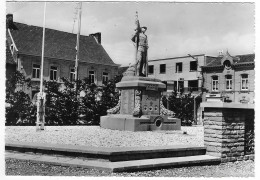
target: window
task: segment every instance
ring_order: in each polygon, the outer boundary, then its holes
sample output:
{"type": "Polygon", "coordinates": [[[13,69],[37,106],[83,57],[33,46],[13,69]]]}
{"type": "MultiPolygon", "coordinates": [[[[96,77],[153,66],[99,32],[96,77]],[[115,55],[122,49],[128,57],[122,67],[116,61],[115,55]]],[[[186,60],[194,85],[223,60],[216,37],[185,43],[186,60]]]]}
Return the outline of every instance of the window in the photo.
{"type": "Polygon", "coordinates": [[[179,93],[184,91],[184,81],[174,81],[174,91],[176,92],[177,91],[179,93]]]}
{"type": "Polygon", "coordinates": [[[241,77],[241,90],[248,90],[249,89],[248,78],[248,74],[242,74],[241,77]]]}
{"type": "Polygon", "coordinates": [[[198,91],[198,80],[191,80],[189,81],[188,82],[188,88],[190,92],[194,91],[198,91]]]}
{"type": "Polygon", "coordinates": [[[89,71],[89,84],[95,83],[95,72],[93,71],[89,71]]]}
{"type": "Polygon", "coordinates": [[[190,71],[197,71],[197,61],[191,61],[190,64],[190,71]]]}
{"type": "Polygon", "coordinates": [[[107,81],[108,83],[108,73],[107,72],[103,72],[103,74],[102,81],[104,85],[107,81]]]}
{"type": "Polygon", "coordinates": [[[213,76],[212,79],[212,91],[218,91],[219,89],[218,76],[213,76]]]}
{"type": "Polygon", "coordinates": [[[229,60],[225,60],[223,64],[226,69],[230,69],[231,67],[231,62],[229,60]]]}
{"type": "Polygon", "coordinates": [[[232,90],[232,75],[226,75],[226,90],[232,90]]]}
{"type": "Polygon", "coordinates": [[[182,62],[178,63],[176,63],[176,73],[181,73],[182,71],[182,62]]]}
{"type": "Polygon", "coordinates": [[[54,66],[51,66],[50,69],[50,80],[56,81],[57,79],[57,70],[58,68],[54,66]]]}
{"type": "Polygon", "coordinates": [[[148,68],[148,74],[154,74],[154,65],[149,65],[148,68]]]}
{"type": "Polygon", "coordinates": [[[75,68],[71,68],[70,71],[70,81],[76,80],[75,79],[75,68]]]}
{"type": "Polygon", "coordinates": [[[32,78],[38,78],[39,80],[40,76],[40,65],[34,64],[33,63],[33,67],[32,78]]]}
{"type": "Polygon", "coordinates": [[[166,64],[160,64],[160,73],[166,73],[166,64]]]}

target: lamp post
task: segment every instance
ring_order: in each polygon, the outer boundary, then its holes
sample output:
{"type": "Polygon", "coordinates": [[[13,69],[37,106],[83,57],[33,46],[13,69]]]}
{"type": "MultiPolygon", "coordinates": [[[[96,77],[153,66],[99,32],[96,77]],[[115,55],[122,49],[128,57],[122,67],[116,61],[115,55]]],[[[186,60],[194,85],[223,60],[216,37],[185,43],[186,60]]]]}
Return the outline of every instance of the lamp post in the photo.
{"type": "MultiPolygon", "coordinates": [[[[197,124],[197,120],[196,105],[196,98],[201,94],[197,94],[199,95],[194,96],[194,120],[195,124],[197,124]]],[[[199,68],[198,58],[193,56],[189,54],[187,55],[189,56],[194,59],[195,59],[197,63],[196,76],[198,79],[199,82],[198,73],[198,66],[199,68]]]]}
{"type": "Polygon", "coordinates": [[[179,78],[178,74],[179,70],[179,66],[177,66],[177,96],[179,92],[179,78]]]}

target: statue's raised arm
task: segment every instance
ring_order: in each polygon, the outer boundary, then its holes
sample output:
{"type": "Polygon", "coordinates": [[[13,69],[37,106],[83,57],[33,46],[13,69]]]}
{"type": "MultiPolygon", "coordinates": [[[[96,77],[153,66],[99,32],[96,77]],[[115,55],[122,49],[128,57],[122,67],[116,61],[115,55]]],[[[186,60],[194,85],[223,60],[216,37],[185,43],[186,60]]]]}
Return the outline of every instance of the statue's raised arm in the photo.
{"type": "Polygon", "coordinates": [[[136,54],[135,75],[138,76],[142,76],[146,77],[147,75],[147,68],[148,64],[147,59],[147,55],[148,43],[147,36],[145,33],[147,29],[147,27],[140,27],[140,24],[138,19],[138,15],[136,15],[136,24],[137,26],[135,30],[135,34],[133,35],[131,39],[136,45],[136,54]]]}

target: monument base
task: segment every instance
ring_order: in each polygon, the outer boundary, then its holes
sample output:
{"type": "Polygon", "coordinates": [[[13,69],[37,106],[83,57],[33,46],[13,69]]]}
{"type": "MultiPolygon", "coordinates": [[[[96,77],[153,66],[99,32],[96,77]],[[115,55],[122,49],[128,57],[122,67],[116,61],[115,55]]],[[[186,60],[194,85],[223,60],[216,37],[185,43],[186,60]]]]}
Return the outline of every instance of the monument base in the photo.
{"type": "Polygon", "coordinates": [[[131,115],[117,114],[113,114],[115,115],[102,116],[101,119],[100,124],[101,128],[105,128],[114,130],[135,131],[143,131],[164,130],[181,130],[181,123],[180,119],[176,118],[172,118],[165,116],[156,115],[142,116],[140,118],[136,117],[134,117],[131,115]]]}

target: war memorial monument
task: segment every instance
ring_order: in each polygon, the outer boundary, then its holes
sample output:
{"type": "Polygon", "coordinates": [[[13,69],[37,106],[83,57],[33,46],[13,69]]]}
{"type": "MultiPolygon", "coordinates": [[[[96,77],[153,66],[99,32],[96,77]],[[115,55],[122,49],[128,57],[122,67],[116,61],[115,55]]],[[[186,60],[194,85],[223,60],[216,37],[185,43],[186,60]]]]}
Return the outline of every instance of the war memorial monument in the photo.
{"type": "Polygon", "coordinates": [[[114,108],[107,110],[108,116],[102,116],[100,122],[100,127],[117,130],[136,131],[165,130],[181,130],[181,123],[180,119],[174,117],[175,113],[165,108],[162,102],[162,92],[165,90],[166,86],[161,80],[148,77],[147,72],[148,62],[147,58],[148,42],[147,36],[145,33],[148,27],[141,27],[139,23],[138,17],[136,14],[136,26],[135,33],[131,40],[135,43],[136,49],[136,63],[128,68],[124,74],[121,82],[117,83],[116,86],[120,93],[119,102],[114,108]]]}

